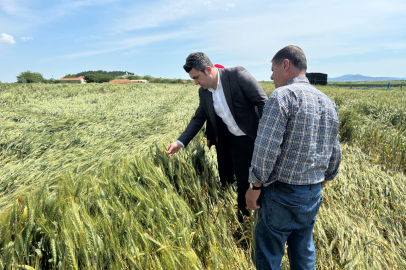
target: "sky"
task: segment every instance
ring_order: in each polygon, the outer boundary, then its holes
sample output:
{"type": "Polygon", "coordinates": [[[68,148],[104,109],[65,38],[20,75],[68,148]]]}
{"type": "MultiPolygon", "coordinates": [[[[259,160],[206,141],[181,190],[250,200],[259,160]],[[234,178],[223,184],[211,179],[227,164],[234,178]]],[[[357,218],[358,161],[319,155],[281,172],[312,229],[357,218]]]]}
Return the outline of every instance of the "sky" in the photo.
{"type": "Polygon", "coordinates": [[[0,82],[15,82],[18,75],[24,71],[40,72],[46,79],[53,78],[58,79],[68,74],[91,70],[128,71],[140,75],[167,78],[189,78],[182,67],[189,53],[197,51],[205,52],[213,62],[229,67],[242,65],[258,80],[271,80],[271,59],[277,51],[288,45],[297,45],[304,50],[308,63],[308,72],[326,72],[330,78],[348,74],[359,74],[375,77],[406,77],[406,0],[359,0],[312,0],[304,1],[288,0],[284,1],[262,0],[239,1],[195,0],[135,0],[61,0],[57,1],[41,0],[0,0],[0,82]]]}

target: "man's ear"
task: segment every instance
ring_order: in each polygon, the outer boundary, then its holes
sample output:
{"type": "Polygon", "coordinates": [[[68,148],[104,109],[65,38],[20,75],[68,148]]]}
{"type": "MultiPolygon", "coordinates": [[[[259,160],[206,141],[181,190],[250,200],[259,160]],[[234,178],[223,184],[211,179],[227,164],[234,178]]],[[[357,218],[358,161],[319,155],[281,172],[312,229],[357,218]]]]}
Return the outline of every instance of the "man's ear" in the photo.
{"type": "Polygon", "coordinates": [[[207,75],[207,76],[211,74],[212,70],[213,69],[209,66],[206,66],[205,71],[205,75],[207,75]]]}
{"type": "Polygon", "coordinates": [[[282,63],[282,65],[285,71],[289,70],[290,66],[290,61],[288,59],[284,59],[282,63]]]}

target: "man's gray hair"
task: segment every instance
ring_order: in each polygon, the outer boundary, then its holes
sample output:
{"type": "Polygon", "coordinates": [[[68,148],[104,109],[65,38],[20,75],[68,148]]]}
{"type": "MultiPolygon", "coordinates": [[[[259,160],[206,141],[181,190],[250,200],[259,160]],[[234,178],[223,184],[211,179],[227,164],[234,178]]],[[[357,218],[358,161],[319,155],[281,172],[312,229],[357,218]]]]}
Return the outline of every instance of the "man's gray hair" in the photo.
{"type": "Polygon", "coordinates": [[[272,61],[273,64],[280,65],[285,59],[289,60],[291,64],[300,70],[305,72],[307,69],[307,62],[306,57],[304,52],[300,47],[293,45],[289,45],[278,51],[273,58],[272,61]]]}
{"type": "Polygon", "coordinates": [[[213,65],[209,58],[202,52],[193,52],[186,58],[186,62],[184,66],[183,67],[188,74],[191,70],[193,68],[204,73],[205,73],[205,68],[208,66],[213,67],[213,65]]]}

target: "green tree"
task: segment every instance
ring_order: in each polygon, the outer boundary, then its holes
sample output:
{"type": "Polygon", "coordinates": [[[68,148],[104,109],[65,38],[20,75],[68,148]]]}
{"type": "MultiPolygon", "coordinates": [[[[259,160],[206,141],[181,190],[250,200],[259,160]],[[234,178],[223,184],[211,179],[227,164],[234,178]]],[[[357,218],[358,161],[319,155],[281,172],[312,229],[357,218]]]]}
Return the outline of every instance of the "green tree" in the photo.
{"type": "Polygon", "coordinates": [[[56,79],[52,78],[44,81],[44,82],[51,84],[56,84],[62,82],[56,79]]]}
{"type": "Polygon", "coordinates": [[[142,79],[142,76],[136,75],[130,75],[132,76],[127,76],[127,79],[134,80],[138,80],[142,79]]]}
{"type": "Polygon", "coordinates": [[[68,74],[63,77],[64,78],[76,78],[76,75],[74,74],[68,74]]]}
{"type": "Polygon", "coordinates": [[[93,74],[87,74],[87,76],[86,74],[84,78],[87,82],[88,83],[98,83],[98,80],[97,75],[93,74]]]}
{"type": "Polygon", "coordinates": [[[150,81],[148,82],[155,83],[162,83],[163,81],[163,79],[159,78],[154,78],[150,81]]]}
{"type": "Polygon", "coordinates": [[[20,83],[35,83],[44,82],[45,80],[43,77],[43,75],[37,72],[25,71],[26,72],[21,72],[17,77],[17,81],[20,83]]]}
{"type": "Polygon", "coordinates": [[[95,74],[87,74],[84,78],[87,82],[88,83],[99,83],[108,82],[114,79],[112,76],[106,75],[101,73],[97,73],[95,74]]]}
{"type": "Polygon", "coordinates": [[[144,77],[143,75],[143,79],[149,81],[150,81],[155,77],[153,77],[149,75],[145,75],[144,77]]]}
{"type": "Polygon", "coordinates": [[[102,75],[98,75],[98,77],[99,83],[108,82],[114,79],[112,76],[108,75],[100,74],[102,75]]]}

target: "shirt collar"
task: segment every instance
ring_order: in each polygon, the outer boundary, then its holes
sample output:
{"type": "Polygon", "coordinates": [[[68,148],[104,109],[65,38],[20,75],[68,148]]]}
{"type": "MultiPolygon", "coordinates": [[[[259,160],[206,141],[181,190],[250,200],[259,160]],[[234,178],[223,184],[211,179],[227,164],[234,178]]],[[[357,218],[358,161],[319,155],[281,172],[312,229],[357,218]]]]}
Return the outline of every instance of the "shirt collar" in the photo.
{"type": "MultiPolygon", "coordinates": [[[[219,89],[219,86],[222,87],[222,85],[220,77],[220,72],[218,68],[217,70],[218,74],[218,78],[217,89],[219,89]]],[[[208,90],[213,93],[215,93],[216,89],[215,91],[212,87],[209,87],[208,90]]]]}
{"type": "Polygon", "coordinates": [[[292,79],[285,84],[286,85],[288,85],[296,83],[309,83],[309,81],[307,77],[296,77],[292,79]]]}

